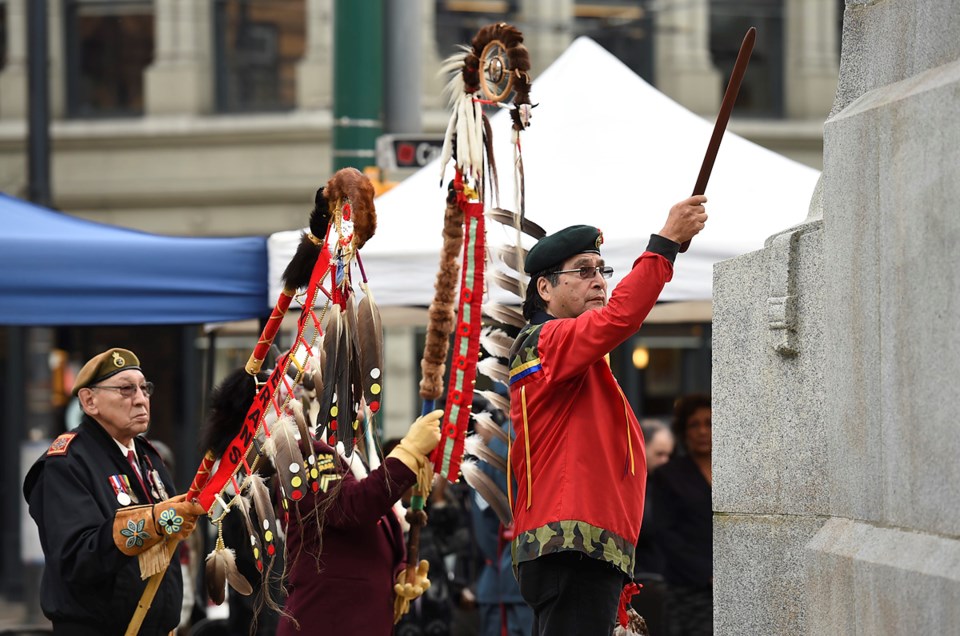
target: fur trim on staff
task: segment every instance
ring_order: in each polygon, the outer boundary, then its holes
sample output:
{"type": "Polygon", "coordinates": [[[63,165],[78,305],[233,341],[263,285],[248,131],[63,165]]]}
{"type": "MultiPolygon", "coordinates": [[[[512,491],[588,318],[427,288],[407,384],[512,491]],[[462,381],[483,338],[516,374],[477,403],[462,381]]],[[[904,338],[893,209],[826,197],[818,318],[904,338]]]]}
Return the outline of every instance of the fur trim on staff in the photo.
{"type": "Polygon", "coordinates": [[[489,504],[505,526],[513,524],[513,516],[507,496],[488,475],[482,472],[474,460],[466,460],[461,463],[461,472],[466,482],[489,504]]]}
{"type": "Polygon", "coordinates": [[[463,213],[457,203],[456,194],[451,188],[448,195],[444,218],[443,241],[440,263],[435,284],[436,293],[428,311],[429,318],[426,335],[424,353],[421,361],[422,377],[420,384],[420,397],[425,400],[437,400],[443,392],[443,378],[449,343],[449,339],[454,327],[454,306],[460,271],[459,255],[462,247],[463,237],[463,213]]]}
{"type": "Polygon", "coordinates": [[[338,207],[336,211],[342,214],[344,204],[349,201],[350,207],[349,219],[353,224],[353,250],[359,250],[374,235],[376,228],[376,213],[373,200],[376,193],[369,178],[355,168],[348,167],[337,171],[328,182],[325,193],[328,200],[338,207]]]}

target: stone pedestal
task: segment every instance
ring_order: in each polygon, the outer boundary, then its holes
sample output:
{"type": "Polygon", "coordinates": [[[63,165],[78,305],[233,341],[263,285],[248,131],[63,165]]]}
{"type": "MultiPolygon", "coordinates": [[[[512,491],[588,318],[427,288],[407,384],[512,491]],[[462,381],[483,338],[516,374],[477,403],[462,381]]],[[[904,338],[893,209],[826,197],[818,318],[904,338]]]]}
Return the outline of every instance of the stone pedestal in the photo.
{"type": "Polygon", "coordinates": [[[960,622],[960,509],[956,505],[960,447],[951,379],[960,376],[960,254],[960,220],[953,207],[960,194],[960,128],[955,117],[960,96],[960,17],[952,0],[847,1],[840,80],[832,113],[825,126],[823,175],[807,222],[769,239],[765,249],[716,265],[714,289],[714,478],[715,630],[717,634],[950,634],[960,622]]]}

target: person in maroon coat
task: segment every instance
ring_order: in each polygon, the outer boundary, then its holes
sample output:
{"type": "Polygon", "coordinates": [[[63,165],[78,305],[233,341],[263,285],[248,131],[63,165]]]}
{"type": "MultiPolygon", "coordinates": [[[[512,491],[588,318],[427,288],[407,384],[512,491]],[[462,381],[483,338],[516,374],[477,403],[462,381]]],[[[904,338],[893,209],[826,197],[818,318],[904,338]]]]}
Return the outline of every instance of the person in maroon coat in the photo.
{"type": "MultiPolygon", "coordinates": [[[[388,635],[393,632],[395,584],[405,565],[405,550],[402,528],[392,506],[416,482],[418,473],[426,464],[429,453],[438,445],[440,438],[439,421],[443,411],[435,411],[417,419],[402,440],[385,459],[383,465],[359,480],[335,450],[322,442],[315,442],[321,490],[302,499],[291,512],[287,540],[287,557],[291,565],[287,584],[288,596],[278,630],[278,636],[318,633],[322,624],[323,633],[338,634],[388,635]]],[[[421,591],[430,585],[421,566],[415,586],[421,591]]]]}

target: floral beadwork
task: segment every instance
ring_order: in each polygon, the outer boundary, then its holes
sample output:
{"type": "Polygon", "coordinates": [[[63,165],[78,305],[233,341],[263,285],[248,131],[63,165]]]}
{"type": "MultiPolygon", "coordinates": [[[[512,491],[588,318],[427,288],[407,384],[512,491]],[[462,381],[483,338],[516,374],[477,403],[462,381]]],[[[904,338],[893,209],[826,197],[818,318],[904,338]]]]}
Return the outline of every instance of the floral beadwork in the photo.
{"type": "Polygon", "coordinates": [[[143,547],[144,541],[150,538],[150,534],[144,530],[144,524],[145,520],[142,519],[138,521],[127,521],[127,527],[120,530],[122,536],[127,537],[126,544],[126,548],[143,547]]]}
{"type": "Polygon", "coordinates": [[[161,512],[159,518],[159,524],[167,534],[174,534],[180,531],[184,521],[183,517],[177,514],[175,508],[170,508],[161,512]]]}

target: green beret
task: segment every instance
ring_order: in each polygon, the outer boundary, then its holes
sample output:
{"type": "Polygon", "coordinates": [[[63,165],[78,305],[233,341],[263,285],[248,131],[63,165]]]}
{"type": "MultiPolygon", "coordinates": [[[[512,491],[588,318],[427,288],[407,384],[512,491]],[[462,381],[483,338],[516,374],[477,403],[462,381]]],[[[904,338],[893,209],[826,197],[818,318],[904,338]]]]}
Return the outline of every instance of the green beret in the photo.
{"type": "Polygon", "coordinates": [[[71,393],[76,396],[80,389],[94,385],[120,372],[131,369],[140,370],[140,361],[134,353],[126,349],[118,348],[113,348],[99,354],[88,361],[79,372],[71,393]]]}
{"type": "Polygon", "coordinates": [[[573,256],[584,252],[600,253],[600,246],[603,242],[602,232],[598,228],[587,225],[573,225],[542,238],[529,250],[524,263],[524,270],[531,275],[559,267],[564,261],[573,256]]]}

